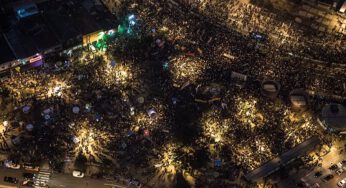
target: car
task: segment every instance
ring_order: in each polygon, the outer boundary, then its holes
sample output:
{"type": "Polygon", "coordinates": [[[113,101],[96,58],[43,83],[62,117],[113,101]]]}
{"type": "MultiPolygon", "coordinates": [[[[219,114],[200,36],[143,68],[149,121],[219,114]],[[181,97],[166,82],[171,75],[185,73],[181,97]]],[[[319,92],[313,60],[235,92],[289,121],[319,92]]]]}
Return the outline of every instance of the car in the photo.
{"type": "Polygon", "coordinates": [[[346,165],[346,160],[342,160],[341,164],[342,162],[342,165],[346,165]]]}
{"type": "Polygon", "coordinates": [[[338,175],[340,175],[345,171],[341,168],[337,170],[336,173],[338,175]]]}
{"type": "Polygon", "coordinates": [[[24,174],[23,172],[23,177],[26,179],[32,179],[36,176],[34,175],[36,174],[30,173],[25,172],[24,174]]]}
{"type": "Polygon", "coordinates": [[[23,186],[32,187],[34,187],[35,184],[34,181],[30,180],[24,180],[22,183],[23,186]]]}
{"type": "Polygon", "coordinates": [[[343,167],[343,163],[341,162],[340,162],[336,164],[338,168],[342,168],[343,167]]]}
{"type": "Polygon", "coordinates": [[[343,187],[346,182],[346,178],[343,179],[337,183],[337,186],[342,187],[343,187]]]}
{"type": "Polygon", "coordinates": [[[309,186],[310,185],[306,182],[300,180],[299,182],[296,182],[296,186],[300,188],[305,188],[309,186]]]}
{"type": "Polygon", "coordinates": [[[301,182],[297,182],[296,185],[296,186],[300,188],[304,188],[305,187],[305,183],[300,181],[301,182]]]}
{"type": "Polygon", "coordinates": [[[332,171],[339,169],[338,168],[337,164],[332,164],[334,165],[331,165],[328,169],[332,171]]]}
{"type": "Polygon", "coordinates": [[[309,187],[310,188],[319,188],[321,186],[317,183],[314,184],[309,187]]]}
{"type": "Polygon", "coordinates": [[[23,168],[28,171],[38,172],[40,168],[37,166],[35,166],[31,164],[25,164],[24,163],[23,168]]]}
{"type": "Polygon", "coordinates": [[[74,177],[83,178],[84,177],[84,173],[80,171],[76,170],[75,171],[74,170],[72,174],[74,177]]]}
{"type": "Polygon", "coordinates": [[[335,177],[331,174],[328,175],[322,178],[322,181],[325,182],[326,182],[334,178],[335,177]]]}
{"type": "Polygon", "coordinates": [[[139,180],[131,178],[130,180],[129,178],[129,185],[134,185],[136,187],[140,187],[141,184],[139,180]]]}
{"type": "Polygon", "coordinates": [[[109,175],[105,175],[101,177],[104,179],[110,181],[114,181],[115,179],[113,176],[109,175]]]}
{"type": "Polygon", "coordinates": [[[322,171],[317,171],[314,175],[315,178],[317,178],[321,176],[322,175],[322,171]]]}
{"type": "Polygon", "coordinates": [[[5,160],[4,163],[5,167],[13,169],[20,169],[20,165],[18,164],[16,164],[9,160],[5,160]]]}
{"type": "Polygon", "coordinates": [[[17,184],[18,183],[18,179],[12,177],[6,176],[5,175],[4,180],[5,182],[14,183],[12,184],[17,184]]]}

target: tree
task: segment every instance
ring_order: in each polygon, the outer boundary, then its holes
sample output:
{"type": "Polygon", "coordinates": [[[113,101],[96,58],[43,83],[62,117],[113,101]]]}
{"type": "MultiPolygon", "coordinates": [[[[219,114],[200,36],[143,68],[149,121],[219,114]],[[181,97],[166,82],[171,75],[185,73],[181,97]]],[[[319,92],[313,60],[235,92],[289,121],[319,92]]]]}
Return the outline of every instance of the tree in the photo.
{"type": "Polygon", "coordinates": [[[84,155],[80,152],[76,158],[75,161],[74,166],[79,170],[85,172],[86,170],[87,165],[86,167],[87,159],[85,155],[84,155]]]}
{"type": "Polygon", "coordinates": [[[178,188],[189,188],[191,187],[184,177],[183,178],[183,174],[180,172],[179,171],[176,175],[176,183],[175,187],[178,188]]]}

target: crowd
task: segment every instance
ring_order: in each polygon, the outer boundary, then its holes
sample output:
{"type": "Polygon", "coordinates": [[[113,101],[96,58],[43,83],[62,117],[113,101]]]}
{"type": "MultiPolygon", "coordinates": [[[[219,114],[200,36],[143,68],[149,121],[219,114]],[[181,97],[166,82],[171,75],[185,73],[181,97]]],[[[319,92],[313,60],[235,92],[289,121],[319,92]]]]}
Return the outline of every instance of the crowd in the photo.
{"type": "MultiPolygon", "coordinates": [[[[243,174],[250,171],[314,135],[319,135],[325,142],[330,141],[330,137],[323,134],[317,127],[315,115],[320,110],[313,102],[325,102],[313,99],[311,111],[303,112],[296,112],[291,109],[286,95],[289,91],[296,88],[301,88],[337,95],[345,95],[345,77],[342,67],[321,63],[311,64],[310,60],[287,54],[295,49],[306,49],[300,46],[291,47],[287,42],[277,45],[267,37],[278,30],[275,26],[280,25],[273,13],[269,15],[251,6],[234,2],[229,6],[230,12],[231,27],[260,32],[264,40],[259,40],[251,35],[245,35],[221,25],[198,14],[173,7],[163,8],[163,1],[139,3],[130,9],[138,18],[141,30],[139,35],[129,33],[122,36],[117,35],[107,41],[108,46],[107,50],[94,50],[86,49],[57,59],[46,59],[46,66],[19,73],[14,70],[8,82],[2,83],[2,88],[10,92],[8,97],[2,96],[1,120],[9,122],[5,134],[13,139],[18,138],[10,152],[11,160],[38,163],[43,160],[49,160],[53,168],[61,169],[67,157],[74,158],[82,154],[90,164],[99,164],[105,166],[104,170],[118,177],[137,178],[155,187],[172,186],[176,174],[182,173],[192,184],[207,183],[213,186],[221,186],[243,174]],[[261,95],[259,82],[264,79],[274,80],[281,83],[281,90],[278,98],[274,101],[261,95]],[[243,89],[234,87],[230,76],[231,70],[248,75],[249,79],[243,89]],[[209,88],[214,99],[201,102],[196,100],[200,88],[209,88]],[[118,45],[122,45],[127,53],[139,49],[144,50],[129,57],[119,51],[118,45]],[[256,26],[266,24],[257,22],[276,23],[271,30],[262,30],[256,26]],[[148,38],[146,43],[130,47],[129,41],[141,41],[148,38]],[[33,129],[26,128],[28,124],[32,124],[33,129]],[[124,41],[120,38],[132,38],[124,41]],[[62,66],[61,61],[68,62],[62,66]],[[231,6],[241,7],[236,9],[231,6]]],[[[286,24],[290,35],[297,31],[286,24]]],[[[315,55],[300,50],[299,55],[315,55]]],[[[215,11],[223,7],[212,7],[215,11]]],[[[210,10],[207,3],[204,10],[210,10]]]]}

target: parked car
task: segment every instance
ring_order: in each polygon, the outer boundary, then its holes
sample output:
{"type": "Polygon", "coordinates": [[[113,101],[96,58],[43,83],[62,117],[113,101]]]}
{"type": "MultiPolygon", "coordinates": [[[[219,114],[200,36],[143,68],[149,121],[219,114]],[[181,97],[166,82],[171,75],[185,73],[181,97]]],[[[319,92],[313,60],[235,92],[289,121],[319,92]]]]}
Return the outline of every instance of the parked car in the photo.
{"type": "Polygon", "coordinates": [[[80,171],[76,170],[75,171],[74,170],[72,174],[74,177],[83,178],[84,177],[84,173],[80,171]]]}
{"type": "Polygon", "coordinates": [[[35,176],[35,174],[31,173],[26,173],[28,172],[24,173],[23,172],[23,177],[27,179],[33,179],[35,176]]]}
{"type": "Polygon", "coordinates": [[[28,171],[31,171],[38,172],[40,168],[37,166],[31,165],[33,164],[27,164],[27,163],[23,165],[23,168],[28,171]]]}
{"type": "Polygon", "coordinates": [[[346,178],[343,179],[337,183],[337,186],[342,187],[344,186],[346,182],[346,178]]]}
{"type": "Polygon", "coordinates": [[[305,186],[304,182],[300,182],[302,181],[296,183],[297,188],[298,187],[301,188],[305,187],[305,186]]]}
{"type": "Polygon", "coordinates": [[[334,178],[335,177],[331,174],[328,175],[322,178],[322,181],[325,182],[326,182],[334,178]]]}
{"type": "Polygon", "coordinates": [[[322,171],[317,171],[314,175],[315,178],[317,178],[321,176],[322,175],[322,171]]]}
{"type": "Polygon", "coordinates": [[[344,161],[340,162],[344,165],[346,165],[346,160],[342,160],[344,161]]]}
{"type": "Polygon", "coordinates": [[[12,177],[6,176],[5,175],[4,180],[5,182],[14,183],[12,184],[17,184],[18,183],[18,179],[12,177]]]}
{"type": "Polygon", "coordinates": [[[339,169],[337,168],[339,167],[335,164],[331,165],[328,169],[332,171],[339,169]]]}
{"type": "Polygon", "coordinates": [[[25,180],[22,182],[22,186],[30,187],[34,187],[35,184],[34,181],[30,180],[25,180]]]}
{"type": "Polygon", "coordinates": [[[314,184],[309,187],[310,188],[319,188],[321,186],[317,183],[314,184]]]}
{"type": "Polygon", "coordinates": [[[345,171],[341,168],[337,170],[336,173],[338,175],[340,175],[345,171]]]}
{"type": "Polygon", "coordinates": [[[5,160],[4,162],[4,166],[8,168],[15,169],[20,169],[20,165],[18,164],[16,164],[9,160],[5,160]]]}

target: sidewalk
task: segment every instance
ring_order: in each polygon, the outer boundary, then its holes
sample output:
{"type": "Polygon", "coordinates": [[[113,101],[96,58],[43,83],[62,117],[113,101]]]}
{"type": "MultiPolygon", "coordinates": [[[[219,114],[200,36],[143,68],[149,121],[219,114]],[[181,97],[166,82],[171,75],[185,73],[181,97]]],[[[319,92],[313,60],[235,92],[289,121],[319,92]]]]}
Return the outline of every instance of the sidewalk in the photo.
{"type": "Polygon", "coordinates": [[[296,21],[301,22],[301,24],[305,25],[322,32],[326,32],[330,33],[337,32],[342,34],[346,34],[346,19],[339,15],[333,10],[331,10],[326,7],[319,6],[307,1],[303,1],[301,5],[297,5],[290,1],[284,0],[269,0],[275,9],[285,12],[282,14],[289,14],[296,17],[296,21]]]}

